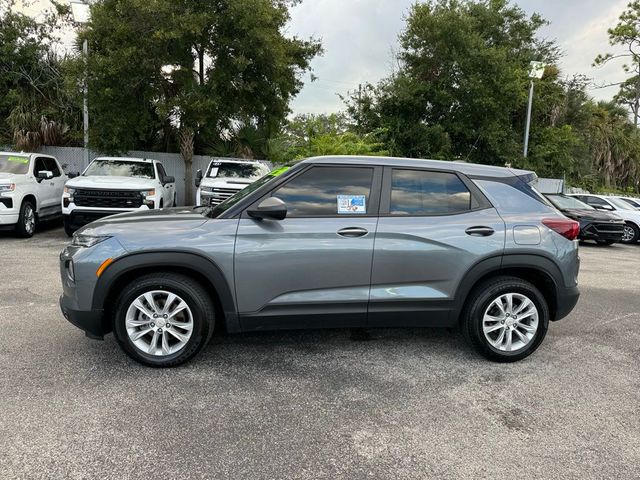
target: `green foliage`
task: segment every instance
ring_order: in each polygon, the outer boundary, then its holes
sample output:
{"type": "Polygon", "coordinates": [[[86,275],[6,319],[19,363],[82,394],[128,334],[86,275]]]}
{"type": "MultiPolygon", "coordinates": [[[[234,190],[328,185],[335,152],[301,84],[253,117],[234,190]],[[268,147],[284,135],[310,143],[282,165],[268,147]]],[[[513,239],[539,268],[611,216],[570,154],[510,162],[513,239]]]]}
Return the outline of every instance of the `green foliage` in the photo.
{"type": "Polygon", "coordinates": [[[55,55],[56,38],[55,32],[59,25],[61,10],[43,12],[38,21],[17,11],[14,0],[0,0],[0,93],[0,143],[14,143],[17,148],[36,149],[42,144],[57,144],[66,143],[68,125],[78,125],[79,111],[75,103],[66,95],[60,58],[55,55]],[[59,135],[51,135],[53,125],[59,135]],[[45,127],[46,132],[40,128],[45,127]]]}
{"type": "Polygon", "coordinates": [[[324,155],[370,155],[374,156],[387,155],[388,151],[384,150],[383,145],[377,138],[378,132],[362,135],[350,130],[353,126],[348,123],[346,117],[341,114],[332,114],[330,115],[300,115],[293,118],[285,127],[283,133],[273,141],[278,146],[270,152],[269,159],[277,163],[285,163],[310,157],[324,155]]]}
{"type": "Polygon", "coordinates": [[[512,127],[523,124],[528,82],[527,76],[530,60],[554,61],[556,54],[555,46],[537,40],[535,33],[545,23],[538,15],[528,18],[522,10],[502,0],[472,2],[453,0],[435,0],[417,4],[411,8],[405,29],[400,38],[399,71],[376,86],[367,86],[364,99],[351,96],[347,101],[348,111],[355,121],[369,128],[383,128],[388,135],[384,142],[395,155],[459,159],[498,164],[513,162],[519,157],[521,133],[512,127]]]}
{"type": "Polygon", "coordinates": [[[253,126],[270,138],[287,116],[289,100],[301,89],[300,74],[309,68],[309,60],[321,51],[318,41],[284,37],[283,30],[289,19],[289,2],[282,0],[204,0],[197,2],[189,0],[105,0],[92,6],[92,20],[80,36],[89,40],[89,73],[90,107],[93,115],[92,140],[94,148],[104,151],[123,151],[131,149],[152,149],[160,145],[167,150],[176,148],[176,136],[179,126],[194,129],[196,151],[202,151],[228,139],[230,133],[240,124],[253,126]]]}

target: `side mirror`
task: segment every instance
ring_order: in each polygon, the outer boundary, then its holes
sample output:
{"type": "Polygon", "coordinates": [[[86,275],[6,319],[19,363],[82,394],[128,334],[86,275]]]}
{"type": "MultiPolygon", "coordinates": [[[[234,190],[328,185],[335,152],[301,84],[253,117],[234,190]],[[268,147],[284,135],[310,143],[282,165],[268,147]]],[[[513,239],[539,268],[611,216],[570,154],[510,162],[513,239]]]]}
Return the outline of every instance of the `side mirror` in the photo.
{"type": "Polygon", "coordinates": [[[165,176],[163,179],[162,184],[165,185],[171,183],[175,183],[175,177],[171,176],[165,176]]]}
{"type": "Polygon", "coordinates": [[[198,169],[196,173],[195,182],[195,186],[198,187],[200,186],[203,176],[203,173],[201,169],[198,169]]]}
{"type": "Polygon", "coordinates": [[[75,178],[79,176],[79,172],[69,172],[71,173],[67,173],[69,174],[67,175],[69,179],[75,178]]]}
{"type": "Polygon", "coordinates": [[[277,197],[269,197],[262,201],[258,206],[247,211],[248,215],[256,219],[263,219],[282,220],[286,218],[287,212],[287,208],[285,203],[277,197]]]}
{"type": "Polygon", "coordinates": [[[38,171],[36,176],[39,181],[46,180],[53,178],[53,172],[44,170],[38,171]]]}

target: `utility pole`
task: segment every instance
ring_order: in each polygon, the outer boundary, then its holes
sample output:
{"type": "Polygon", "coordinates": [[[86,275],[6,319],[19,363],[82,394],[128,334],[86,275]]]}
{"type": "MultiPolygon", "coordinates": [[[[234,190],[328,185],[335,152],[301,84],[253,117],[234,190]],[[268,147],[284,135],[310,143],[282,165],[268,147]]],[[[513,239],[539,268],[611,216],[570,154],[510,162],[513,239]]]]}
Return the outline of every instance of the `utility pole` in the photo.
{"type": "Polygon", "coordinates": [[[546,65],[541,62],[536,62],[532,61],[530,64],[531,67],[529,75],[530,81],[530,85],[528,103],[527,114],[524,138],[524,148],[523,154],[526,159],[528,152],[529,136],[531,121],[532,106],[534,89],[534,79],[541,79],[544,74],[546,65]]]}
{"type": "Polygon", "coordinates": [[[84,140],[84,167],[88,166],[89,162],[89,122],[88,99],[88,42],[86,37],[83,42],[83,53],[85,65],[85,72],[83,90],[83,118],[84,140]]]}

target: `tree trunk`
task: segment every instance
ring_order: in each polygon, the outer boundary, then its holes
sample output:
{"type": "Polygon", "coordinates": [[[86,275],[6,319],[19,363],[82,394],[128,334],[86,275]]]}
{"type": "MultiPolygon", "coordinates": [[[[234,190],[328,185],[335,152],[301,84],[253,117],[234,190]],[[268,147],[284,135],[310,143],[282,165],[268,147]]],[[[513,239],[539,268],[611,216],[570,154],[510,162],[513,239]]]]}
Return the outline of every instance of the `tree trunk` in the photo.
{"type": "Polygon", "coordinates": [[[190,205],[194,204],[194,199],[192,185],[193,187],[193,174],[192,163],[194,151],[194,137],[195,137],[193,129],[184,126],[180,131],[180,152],[185,164],[185,205],[190,205]]]}

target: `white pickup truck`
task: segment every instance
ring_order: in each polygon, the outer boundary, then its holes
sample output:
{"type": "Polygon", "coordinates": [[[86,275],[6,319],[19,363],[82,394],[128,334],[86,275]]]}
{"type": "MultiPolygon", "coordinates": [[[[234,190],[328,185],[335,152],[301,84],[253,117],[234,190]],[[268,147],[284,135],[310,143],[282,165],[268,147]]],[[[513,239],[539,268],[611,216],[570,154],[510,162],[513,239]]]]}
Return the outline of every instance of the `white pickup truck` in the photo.
{"type": "Polygon", "coordinates": [[[71,179],[66,183],[62,197],[62,212],[64,216],[64,225],[67,235],[72,236],[75,230],[93,221],[110,215],[138,210],[150,210],[176,206],[175,178],[167,175],[162,163],[156,160],[136,158],[114,157],[99,157],[89,164],[82,174],[71,179]]]}
{"type": "Polygon", "coordinates": [[[204,176],[201,170],[197,170],[195,183],[198,188],[196,196],[196,206],[214,206],[219,204],[257,180],[270,172],[269,167],[263,163],[258,161],[242,160],[230,160],[214,159],[209,163],[204,176]]]}
{"type": "Polygon", "coordinates": [[[67,177],[56,158],[38,153],[22,153],[0,152],[0,229],[14,229],[20,237],[31,237],[34,233],[37,222],[56,218],[61,215],[60,199],[67,177]]]}

